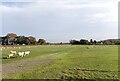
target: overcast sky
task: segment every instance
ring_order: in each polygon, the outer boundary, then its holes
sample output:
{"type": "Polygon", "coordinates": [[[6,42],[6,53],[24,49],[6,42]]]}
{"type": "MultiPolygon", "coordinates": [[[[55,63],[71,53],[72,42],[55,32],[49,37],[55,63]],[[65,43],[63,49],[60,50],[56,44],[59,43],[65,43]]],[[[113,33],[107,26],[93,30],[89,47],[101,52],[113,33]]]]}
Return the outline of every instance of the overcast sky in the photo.
{"type": "Polygon", "coordinates": [[[49,42],[67,42],[71,39],[78,39],[78,40],[82,38],[90,39],[90,38],[98,40],[105,39],[113,38],[117,38],[118,36],[118,1],[120,0],[12,0],[12,2],[6,2],[9,0],[4,0],[0,6],[0,15],[2,16],[0,22],[2,22],[2,33],[0,33],[0,34],[5,35],[8,33],[16,33],[17,35],[34,36],[38,39],[39,38],[43,38],[47,40],[49,42]]]}

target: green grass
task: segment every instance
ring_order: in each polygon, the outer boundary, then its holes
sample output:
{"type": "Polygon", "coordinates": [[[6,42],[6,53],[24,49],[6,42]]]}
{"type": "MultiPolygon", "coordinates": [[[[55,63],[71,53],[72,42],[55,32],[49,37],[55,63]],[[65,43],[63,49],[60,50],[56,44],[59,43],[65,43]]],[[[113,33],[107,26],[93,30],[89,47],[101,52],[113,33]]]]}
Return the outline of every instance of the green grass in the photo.
{"type": "Polygon", "coordinates": [[[6,49],[3,49],[2,53],[3,57],[6,57],[10,50],[14,50],[21,51],[30,50],[31,52],[32,53],[28,56],[21,58],[20,57],[16,58],[7,59],[3,59],[3,64],[7,64],[15,62],[19,62],[23,60],[29,60],[46,58],[47,59],[48,57],[52,57],[52,61],[50,62],[46,62],[43,64],[32,66],[26,71],[22,73],[8,74],[3,75],[3,78],[20,79],[26,79],[30,78],[35,79],[118,79],[118,47],[116,46],[96,46],[96,48],[92,48],[88,49],[86,47],[88,46],[67,46],[63,45],[65,46],[33,46],[30,48],[24,46],[20,49],[16,48],[12,48],[10,47],[6,49]]]}

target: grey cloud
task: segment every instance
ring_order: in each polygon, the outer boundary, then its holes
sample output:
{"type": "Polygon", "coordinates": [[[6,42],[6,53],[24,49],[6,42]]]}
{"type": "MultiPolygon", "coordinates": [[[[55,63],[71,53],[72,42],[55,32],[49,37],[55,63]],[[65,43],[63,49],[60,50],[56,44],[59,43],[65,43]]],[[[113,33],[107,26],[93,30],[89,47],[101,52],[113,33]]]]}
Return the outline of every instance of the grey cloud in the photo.
{"type": "MultiPolygon", "coordinates": [[[[63,1],[58,1],[62,3],[58,3],[57,1],[53,2],[47,2],[47,0],[41,3],[40,2],[34,3],[32,4],[34,5],[29,5],[29,7],[21,9],[21,11],[16,11],[15,12],[13,7],[13,11],[9,12],[4,11],[3,14],[3,34],[8,34],[6,33],[12,32],[16,33],[20,35],[32,35],[38,38],[44,38],[49,41],[52,42],[56,42],[67,41],[74,38],[77,39],[84,38],[105,39],[103,38],[117,37],[117,22],[110,22],[112,23],[106,22],[99,22],[99,19],[94,23],[89,22],[92,20],[87,16],[89,15],[93,15],[97,13],[109,13],[109,9],[108,8],[94,7],[90,8],[88,7],[74,8],[67,8],[66,5],[71,5],[71,7],[76,5],[75,4],[77,4],[78,5],[77,1],[79,2],[81,1],[75,0],[74,2],[72,1],[74,0],[66,1],[68,0],[61,2],[63,1]]],[[[79,3],[79,5],[81,4],[89,4],[89,2],[88,0],[84,0],[83,2],[79,3]],[[88,3],[86,3],[87,1],[88,3]]],[[[17,9],[19,10],[19,8],[17,9]]]]}

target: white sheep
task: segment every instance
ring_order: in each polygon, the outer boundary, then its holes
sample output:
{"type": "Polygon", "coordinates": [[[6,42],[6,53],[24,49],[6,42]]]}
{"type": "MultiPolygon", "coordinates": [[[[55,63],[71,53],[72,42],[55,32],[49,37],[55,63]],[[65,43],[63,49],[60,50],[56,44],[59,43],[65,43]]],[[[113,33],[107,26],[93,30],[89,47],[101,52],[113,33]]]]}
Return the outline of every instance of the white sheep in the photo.
{"type": "Polygon", "coordinates": [[[14,56],[14,54],[9,54],[8,57],[9,58],[14,56]]]}
{"type": "Polygon", "coordinates": [[[30,53],[30,51],[25,51],[24,56],[31,54],[30,53]]]}
{"type": "Polygon", "coordinates": [[[21,49],[21,47],[18,48],[21,49]]]}
{"type": "Polygon", "coordinates": [[[17,54],[17,52],[15,51],[10,51],[10,54],[17,54]]]}
{"type": "Polygon", "coordinates": [[[17,52],[18,56],[23,57],[24,56],[24,52],[18,52],[18,54],[17,52]]]}

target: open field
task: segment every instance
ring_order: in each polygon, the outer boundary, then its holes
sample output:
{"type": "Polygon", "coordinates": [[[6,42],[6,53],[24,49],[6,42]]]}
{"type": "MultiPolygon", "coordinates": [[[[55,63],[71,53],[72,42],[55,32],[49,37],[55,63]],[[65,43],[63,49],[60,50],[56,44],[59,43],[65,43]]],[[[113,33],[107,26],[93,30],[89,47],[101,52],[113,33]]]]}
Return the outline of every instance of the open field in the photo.
{"type": "Polygon", "coordinates": [[[51,45],[53,46],[30,46],[12,47],[8,47],[4,49],[2,49],[2,54],[3,58],[2,63],[3,61],[3,79],[118,79],[118,47],[116,46],[96,46],[95,48],[91,48],[87,49],[87,46],[83,45],[84,46],[80,45],[79,46],[75,45],[70,46],[70,45],[57,46],[51,45]],[[9,54],[10,50],[23,51],[30,50],[31,52],[30,56],[12,58],[8,59],[4,59],[8,56],[6,55],[9,54]]]}

